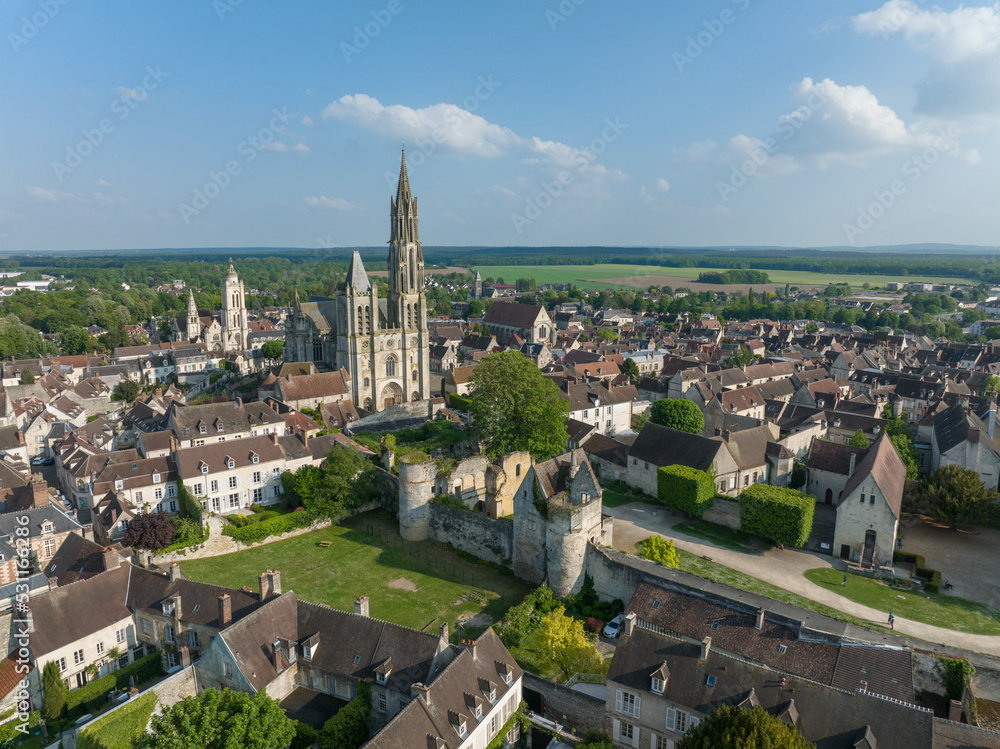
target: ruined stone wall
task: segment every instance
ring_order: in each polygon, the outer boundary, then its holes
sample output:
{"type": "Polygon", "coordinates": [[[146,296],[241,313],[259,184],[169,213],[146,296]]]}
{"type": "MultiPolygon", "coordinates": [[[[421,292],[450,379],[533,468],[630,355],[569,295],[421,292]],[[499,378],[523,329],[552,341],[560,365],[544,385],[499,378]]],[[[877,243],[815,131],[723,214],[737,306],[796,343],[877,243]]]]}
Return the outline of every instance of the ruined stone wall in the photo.
{"type": "Polygon", "coordinates": [[[434,540],[450,544],[483,560],[510,567],[513,562],[513,547],[514,527],[511,521],[491,518],[483,513],[466,510],[454,509],[432,502],[429,508],[428,523],[429,537],[434,540]]]}
{"type": "Polygon", "coordinates": [[[523,689],[528,706],[546,718],[576,729],[577,734],[581,735],[588,730],[604,729],[605,702],[596,697],[577,691],[525,671],[523,678],[523,689]]]}
{"type": "Polygon", "coordinates": [[[435,462],[411,463],[400,461],[399,470],[399,533],[406,541],[422,541],[428,539],[429,504],[432,497],[435,479],[437,475],[437,466],[435,462]]]}
{"type": "Polygon", "coordinates": [[[545,579],[547,573],[546,556],[546,522],[533,503],[534,469],[532,468],[527,474],[514,498],[513,567],[516,576],[529,582],[540,583],[545,579]]]}

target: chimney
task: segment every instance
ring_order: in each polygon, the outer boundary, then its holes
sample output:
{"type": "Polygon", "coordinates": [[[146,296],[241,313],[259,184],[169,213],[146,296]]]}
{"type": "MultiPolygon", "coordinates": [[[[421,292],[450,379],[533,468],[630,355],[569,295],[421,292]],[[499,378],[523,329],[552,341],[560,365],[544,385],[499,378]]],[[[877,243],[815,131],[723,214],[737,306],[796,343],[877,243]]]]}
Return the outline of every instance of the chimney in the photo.
{"type": "Polygon", "coordinates": [[[856,454],[852,451],[849,458],[849,471],[848,476],[851,477],[855,471],[856,461],[856,454]]]}
{"type": "Polygon", "coordinates": [[[180,570],[178,563],[172,563],[169,571],[170,577],[171,582],[181,579],[180,570]]]}
{"type": "Polygon", "coordinates": [[[17,434],[19,444],[23,445],[24,443],[24,435],[22,431],[18,429],[17,434]]]}
{"type": "Polygon", "coordinates": [[[50,591],[58,587],[58,579],[54,577],[49,577],[51,578],[47,578],[48,588],[50,591]]]}
{"type": "Polygon", "coordinates": [[[765,609],[762,607],[757,610],[755,629],[761,630],[763,627],[765,615],[765,609]]]}
{"type": "Polygon", "coordinates": [[[241,408],[243,404],[242,398],[238,396],[235,402],[235,408],[241,408]]]}
{"type": "Polygon", "coordinates": [[[961,722],[962,712],[963,712],[962,703],[957,700],[950,700],[948,720],[954,722],[961,722]]]}
{"type": "Polygon", "coordinates": [[[623,634],[626,636],[630,636],[633,634],[637,618],[635,612],[629,612],[624,619],[624,629],[623,634]]]}
{"type": "Polygon", "coordinates": [[[117,552],[110,546],[105,546],[102,552],[102,557],[103,567],[105,571],[116,569],[120,567],[120,558],[117,552]]]}
{"type": "Polygon", "coordinates": [[[706,636],[702,641],[701,646],[701,650],[699,660],[702,661],[706,661],[710,652],[712,640],[711,636],[706,636]]]}
{"type": "Polygon", "coordinates": [[[447,642],[449,638],[449,626],[447,622],[443,622],[440,626],[439,631],[439,637],[443,640],[447,642]]]}
{"type": "Polygon", "coordinates": [[[259,576],[259,592],[260,600],[263,601],[267,600],[271,596],[270,581],[267,572],[262,572],[259,576]]]}
{"type": "Polygon", "coordinates": [[[729,430],[725,430],[725,429],[721,431],[721,436],[724,441],[728,443],[730,441],[731,437],[731,431],[729,430]]]}
{"type": "Polygon", "coordinates": [[[281,595],[281,584],[280,571],[273,569],[269,569],[267,572],[269,579],[271,594],[275,596],[281,595]]]}
{"type": "Polygon", "coordinates": [[[354,603],[355,614],[364,617],[369,617],[369,600],[367,596],[359,596],[354,603]]]}
{"type": "Polygon", "coordinates": [[[278,444],[278,436],[277,431],[273,431],[270,436],[271,436],[272,443],[276,445],[278,444]]]}
{"type": "Polygon", "coordinates": [[[178,652],[180,665],[182,669],[188,668],[191,664],[191,657],[189,648],[185,645],[180,647],[178,652]]]}
{"type": "Polygon", "coordinates": [[[721,428],[716,427],[714,430],[714,436],[721,436],[722,432],[721,428]]]}
{"type": "Polygon", "coordinates": [[[411,685],[411,697],[420,698],[424,703],[429,705],[429,688],[421,682],[416,682],[411,685]]]}
{"type": "Polygon", "coordinates": [[[228,594],[224,594],[218,598],[219,618],[219,628],[221,629],[228,625],[232,619],[232,602],[231,598],[228,594]]]}
{"type": "Polygon", "coordinates": [[[175,619],[180,620],[182,617],[182,602],[181,595],[179,593],[172,595],[173,607],[173,615],[175,619]]]}

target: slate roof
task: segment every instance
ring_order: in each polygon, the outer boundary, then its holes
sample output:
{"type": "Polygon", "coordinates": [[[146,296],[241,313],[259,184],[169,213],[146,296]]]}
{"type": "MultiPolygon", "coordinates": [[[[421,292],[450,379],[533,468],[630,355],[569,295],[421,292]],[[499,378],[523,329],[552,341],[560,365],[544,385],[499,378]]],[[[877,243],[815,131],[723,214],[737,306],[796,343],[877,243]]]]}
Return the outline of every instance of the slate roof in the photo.
{"type": "Polygon", "coordinates": [[[730,453],[740,470],[751,469],[763,465],[766,461],[766,454],[768,445],[773,439],[770,427],[765,424],[760,426],[750,428],[731,433],[728,439],[722,438],[730,453]]]}
{"type": "Polygon", "coordinates": [[[948,452],[958,445],[966,441],[979,441],[986,445],[992,452],[1000,457],[1000,450],[996,444],[995,439],[990,437],[987,425],[975,414],[966,410],[961,403],[956,403],[933,417],[933,423],[934,435],[942,454],[948,452]]]}
{"type": "Polygon", "coordinates": [[[232,459],[237,469],[254,464],[252,458],[253,454],[258,457],[258,465],[283,460],[283,454],[279,446],[272,440],[271,436],[261,436],[180,449],[176,452],[179,472],[182,478],[189,479],[202,474],[201,465],[208,465],[209,474],[230,470],[226,464],[227,458],[232,459]]]}
{"type": "Polygon", "coordinates": [[[859,463],[869,448],[856,447],[848,444],[836,443],[814,438],[805,464],[810,468],[847,476],[850,472],[850,459],[853,454],[855,458],[855,467],[859,463]]]}
{"type": "Polygon", "coordinates": [[[588,438],[582,447],[587,454],[596,458],[625,467],[628,460],[630,445],[601,434],[594,434],[588,438]]]}
{"type": "Polygon", "coordinates": [[[719,441],[662,426],[648,421],[630,449],[629,457],[660,466],[679,464],[702,470],[708,470],[723,447],[719,441]]]}
{"type": "Polygon", "coordinates": [[[497,301],[488,310],[483,321],[487,325],[498,325],[517,328],[532,328],[544,309],[539,305],[535,305],[497,301]]]}
{"type": "Polygon", "coordinates": [[[59,586],[64,586],[80,580],[88,579],[106,571],[103,556],[103,547],[99,544],[90,541],[75,533],[70,533],[65,539],[58,550],[44,570],[45,574],[48,578],[56,578],[59,586]]]}
{"type": "Polygon", "coordinates": [[[186,579],[170,580],[167,576],[124,564],[121,568],[131,572],[128,588],[127,604],[133,609],[163,616],[162,603],[180,593],[181,598],[181,621],[220,629],[218,598],[224,594],[229,594],[232,604],[232,619],[230,624],[236,623],[262,606],[258,596],[237,590],[186,579]]]}
{"type": "Polygon", "coordinates": [[[278,383],[285,400],[290,401],[319,398],[331,398],[339,396],[345,396],[349,394],[346,372],[342,370],[308,375],[283,377],[278,383]]]}
{"type": "Polygon", "coordinates": [[[491,685],[496,691],[496,700],[501,703],[510,689],[522,677],[523,672],[492,630],[488,629],[475,641],[475,650],[465,649],[430,683],[426,697],[420,696],[410,701],[390,722],[365,745],[366,749],[398,749],[411,747],[425,749],[430,746],[458,747],[463,741],[452,725],[452,717],[464,719],[470,735],[480,723],[469,706],[467,695],[482,700],[482,715],[484,720],[492,708],[484,688],[491,685]],[[507,685],[501,673],[502,667],[510,674],[511,686],[507,685]]]}
{"type": "MultiPolygon", "coordinates": [[[[294,593],[290,592],[269,599],[221,632],[221,636],[232,652],[241,670],[255,690],[263,689],[289,666],[288,651],[275,646],[276,639],[281,638],[294,647],[296,643],[297,621],[297,600],[294,593]]],[[[182,609],[187,605],[182,593],[182,609]]]]}
{"type": "Polygon", "coordinates": [[[241,403],[235,402],[212,403],[195,406],[186,406],[176,408],[173,418],[181,438],[186,439],[198,434],[200,425],[205,424],[212,435],[216,435],[216,425],[221,422],[225,428],[221,434],[230,434],[263,427],[275,426],[283,423],[279,415],[270,407],[262,403],[241,403]]]}

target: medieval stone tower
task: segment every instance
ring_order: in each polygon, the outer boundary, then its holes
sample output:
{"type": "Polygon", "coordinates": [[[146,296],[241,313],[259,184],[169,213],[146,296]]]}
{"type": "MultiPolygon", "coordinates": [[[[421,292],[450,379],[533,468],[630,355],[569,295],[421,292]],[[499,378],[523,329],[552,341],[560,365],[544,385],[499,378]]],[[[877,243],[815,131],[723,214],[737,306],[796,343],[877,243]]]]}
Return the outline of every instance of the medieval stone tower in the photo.
{"type": "Polygon", "coordinates": [[[228,271],[222,285],[222,300],[221,321],[223,350],[228,351],[241,351],[246,348],[248,335],[248,323],[243,282],[238,277],[231,258],[230,258],[228,271]]]}
{"type": "Polygon", "coordinates": [[[198,341],[201,335],[201,324],[196,303],[193,294],[193,290],[189,290],[189,295],[186,326],[187,338],[188,342],[194,342],[198,341]]]}

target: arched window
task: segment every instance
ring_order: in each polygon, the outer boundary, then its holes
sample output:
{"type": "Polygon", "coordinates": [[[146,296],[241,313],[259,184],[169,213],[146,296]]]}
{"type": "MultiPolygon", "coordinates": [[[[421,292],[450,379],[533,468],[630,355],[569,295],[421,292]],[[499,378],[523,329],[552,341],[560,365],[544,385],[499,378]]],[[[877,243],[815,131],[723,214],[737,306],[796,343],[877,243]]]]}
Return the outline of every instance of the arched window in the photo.
{"type": "Polygon", "coordinates": [[[407,327],[412,329],[413,325],[413,306],[409,304],[407,306],[407,327]]]}
{"type": "Polygon", "coordinates": [[[321,340],[315,339],[313,341],[313,355],[312,357],[313,361],[322,361],[324,357],[323,356],[323,345],[321,340]]]}
{"type": "Polygon", "coordinates": [[[364,330],[363,326],[364,316],[364,310],[363,306],[359,305],[358,310],[357,322],[358,332],[363,334],[364,330]]]}
{"type": "Polygon", "coordinates": [[[521,465],[517,463],[515,470],[515,476],[519,477],[521,474],[521,465]]]}
{"type": "Polygon", "coordinates": [[[363,386],[367,389],[370,385],[370,379],[366,376],[363,381],[363,386]]]}
{"type": "Polygon", "coordinates": [[[390,355],[386,358],[385,365],[386,377],[394,377],[396,374],[396,367],[397,361],[395,355],[390,355]]]}

